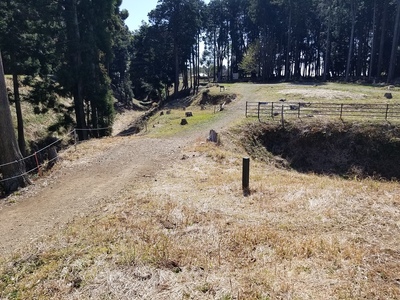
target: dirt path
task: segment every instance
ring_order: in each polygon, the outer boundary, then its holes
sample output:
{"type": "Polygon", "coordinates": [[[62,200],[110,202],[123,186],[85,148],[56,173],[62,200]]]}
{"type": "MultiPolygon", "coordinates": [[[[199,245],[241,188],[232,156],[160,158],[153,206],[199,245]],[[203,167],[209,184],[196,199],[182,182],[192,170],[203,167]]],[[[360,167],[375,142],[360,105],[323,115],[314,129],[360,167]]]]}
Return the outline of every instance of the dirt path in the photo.
{"type": "MultiPolygon", "coordinates": [[[[71,149],[66,153],[72,154],[79,159],[69,160],[67,155],[52,174],[45,178],[39,179],[34,185],[27,188],[18,195],[11,196],[6,203],[0,203],[0,252],[3,256],[11,254],[15,251],[38,241],[43,237],[50,234],[71,221],[76,217],[87,216],[97,208],[102,201],[111,201],[116,194],[122,191],[133,182],[140,184],[143,180],[154,180],[154,175],[168,168],[173,168],[175,162],[182,157],[182,152],[185,146],[200,138],[205,140],[210,129],[221,131],[234,121],[244,116],[244,104],[247,98],[239,97],[230,104],[223,113],[223,117],[212,123],[197,128],[195,132],[191,132],[167,139],[155,139],[144,136],[116,137],[99,140],[94,140],[78,145],[77,150],[71,149]]],[[[240,94],[251,95],[253,85],[238,85],[231,91],[240,94]]]]}

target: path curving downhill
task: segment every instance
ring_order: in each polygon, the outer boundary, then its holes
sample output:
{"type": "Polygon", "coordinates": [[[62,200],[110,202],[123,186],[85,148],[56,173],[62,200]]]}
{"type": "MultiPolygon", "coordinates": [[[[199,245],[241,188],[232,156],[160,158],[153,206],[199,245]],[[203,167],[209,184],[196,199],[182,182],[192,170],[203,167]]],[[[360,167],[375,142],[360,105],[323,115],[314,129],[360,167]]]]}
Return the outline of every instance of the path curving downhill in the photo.
{"type": "Polygon", "coordinates": [[[94,212],[102,201],[111,199],[129,185],[153,179],[156,174],[169,168],[173,168],[173,163],[182,158],[182,150],[197,139],[206,139],[210,129],[221,131],[240,118],[244,117],[245,102],[254,100],[241,95],[254,95],[256,86],[249,84],[240,84],[232,87],[231,93],[235,93],[240,96],[227,106],[221,118],[199,127],[196,131],[165,139],[151,138],[144,136],[115,137],[89,141],[78,145],[76,150],[70,149],[64,153],[60,154],[61,161],[51,174],[36,181],[34,185],[24,189],[17,195],[10,196],[7,200],[0,204],[0,252],[3,256],[7,256],[34,243],[39,243],[41,238],[53,233],[70,222],[76,217],[87,216],[94,212]],[[69,155],[79,158],[70,160],[69,155]]]}

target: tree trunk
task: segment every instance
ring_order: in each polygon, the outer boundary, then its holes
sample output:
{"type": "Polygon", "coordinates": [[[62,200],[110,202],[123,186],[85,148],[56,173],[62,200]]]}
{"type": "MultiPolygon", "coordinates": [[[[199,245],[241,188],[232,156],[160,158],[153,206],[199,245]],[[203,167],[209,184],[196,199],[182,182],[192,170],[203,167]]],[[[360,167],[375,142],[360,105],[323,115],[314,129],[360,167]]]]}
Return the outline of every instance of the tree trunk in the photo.
{"type": "Polygon", "coordinates": [[[292,14],[291,1],[289,0],[289,16],[287,34],[287,39],[286,52],[285,71],[285,79],[287,82],[290,78],[290,57],[291,39],[291,35],[292,27],[291,29],[292,23],[292,14]]]}
{"type": "Polygon", "coordinates": [[[200,33],[198,33],[197,38],[197,76],[198,80],[197,83],[196,92],[197,94],[199,90],[200,80],[200,33]]]}
{"type": "Polygon", "coordinates": [[[348,82],[349,80],[349,76],[353,51],[354,39],[354,35],[356,19],[355,5],[354,0],[351,0],[351,20],[352,24],[351,29],[351,34],[349,43],[349,47],[347,60],[346,69],[345,81],[348,82]]]}
{"type": "Polygon", "coordinates": [[[2,179],[1,184],[6,194],[16,191],[19,187],[24,187],[31,183],[25,172],[25,165],[16,140],[12,120],[6,88],[3,65],[2,63],[1,52],[0,54],[0,141],[0,171],[2,174],[2,179]]]}
{"type": "Polygon", "coordinates": [[[192,61],[193,77],[193,93],[194,95],[196,93],[197,79],[196,73],[197,75],[196,66],[196,59],[194,46],[191,51],[192,52],[191,57],[192,55],[192,61]]]}
{"type": "Polygon", "coordinates": [[[190,89],[194,88],[193,87],[193,78],[192,63],[192,55],[190,55],[189,58],[189,68],[190,84],[190,89]]]}
{"type": "Polygon", "coordinates": [[[373,34],[372,41],[370,58],[370,62],[369,66],[368,75],[369,80],[371,80],[373,75],[374,66],[376,57],[376,52],[375,54],[376,48],[377,34],[376,22],[377,8],[377,4],[376,0],[374,2],[373,15],[372,34],[373,34]]]}
{"type": "Polygon", "coordinates": [[[390,60],[389,71],[387,81],[387,83],[391,83],[393,81],[394,73],[396,65],[397,54],[399,35],[399,30],[400,10],[400,0],[398,0],[397,3],[396,18],[394,31],[392,47],[390,60]]]}
{"type": "Polygon", "coordinates": [[[213,59],[214,63],[213,78],[213,82],[216,82],[217,81],[216,74],[217,69],[216,64],[217,53],[216,52],[217,45],[216,44],[216,29],[214,29],[213,36],[213,51],[214,55],[213,59]]]}
{"type": "Polygon", "coordinates": [[[330,56],[331,40],[331,23],[330,16],[328,20],[327,38],[326,45],[326,49],[324,61],[324,66],[323,81],[326,81],[329,73],[330,56]]]}
{"type": "Polygon", "coordinates": [[[314,62],[314,66],[315,68],[314,73],[315,77],[319,78],[321,74],[320,72],[321,64],[320,66],[321,54],[321,43],[320,45],[321,39],[320,34],[320,30],[318,30],[318,34],[316,36],[316,61],[314,62]]]}
{"type": "Polygon", "coordinates": [[[294,67],[294,72],[295,78],[296,80],[300,79],[301,75],[300,59],[301,53],[299,49],[299,43],[296,39],[295,43],[294,58],[295,62],[294,67]]]}
{"type": "Polygon", "coordinates": [[[179,84],[179,58],[177,41],[175,39],[174,44],[174,48],[175,66],[175,73],[174,90],[174,98],[176,99],[178,98],[179,84]]]}
{"type": "Polygon", "coordinates": [[[182,90],[185,90],[189,88],[188,81],[188,67],[186,61],[185,63],[185,69],[183,71],[183,81],[182,90]]]}
{"type": "Polygon", "coordinates": [[[231,63],[230,58],[230,46],[228,41],[227,52],[227,74],[226,74],[227,76],[226,81],[230,81],[230,76],[229,78],[230,72],[230,65],[231,67],[230,61],[231,63]]]}
{"type": "Polygon", "coordinates": [[[85,140],[89,137],[87,131],[81,129],[86,129],[85,115],[84,111],[83,92],[83,87],[82,76],[81,72],[82,62],[80,34],[77,10],[77,0],[67,0],[66,3],[66,7],[65,11],[66,15],[66,19],[67,33],[69,42],[68,49],[70,57],[72,71],[74,78],[73,97],[74,101],[76,120],[78,129],[78,135],[80,140],[85,140]]]}
{"type": "Polygon", "coordinates": [[[24,127],[22,113],[20,97],[19,90],[18,76],[14,70],[16,69],[14,67],[12,76],[13,78],[13,82],[14,98],[16,111],[17,121],[18,143],[20,151],[22,155],[22,156],[26,156],[26,144],[24,134],[24,127]]]}
{"type": "Polygon", "coordinates": [[[380,77],[382,72],[383,64],[384,53],[385,41],[386,24],[387,24],[388,5],[387,1],[383,1],[383,13],[381,27],[380,43],[379,50],[378,61],[377,72],[377,76],[380,77]]]}

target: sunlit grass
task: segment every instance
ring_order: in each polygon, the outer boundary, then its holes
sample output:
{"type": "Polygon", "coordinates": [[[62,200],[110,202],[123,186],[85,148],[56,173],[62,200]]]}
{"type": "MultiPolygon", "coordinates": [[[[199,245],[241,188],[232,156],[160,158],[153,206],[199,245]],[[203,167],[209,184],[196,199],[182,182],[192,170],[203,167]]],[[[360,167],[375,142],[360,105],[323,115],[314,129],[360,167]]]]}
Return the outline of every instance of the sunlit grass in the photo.
{"type": "MultiPolygon", "coordinates": [[[[399,269],[396,258],[399,223],[395,220],[400,190],[397,182],[381,182],[370,179],[362,180],[347,180],[333,176],[329,177],[278,169],[259,161],[252,161],[250,181],[251,194],[244,198],[241,189],[241,158],[246,153],[229,151],[227,147],[198,141],[187,149],[187,159],[175,163],[173,168],[157,176],[157,182],[135,183],[102,206],[94,216],[78,219],[50,239],[46,239],[9,260],[2,261],[0,271],[0,297],[19,299],[40,298],[44,299],[63,298],[80,299],[108,297],[113,299],[128,298],[134,291],[137,298],[144,297],[157,298],[165,294],[172,298],[190,297],[200,299],[231,297],[250,299],[291,297],[316,299],[321,297],[353,299],[377,297],[396,300],[400,295],[396,282],[399,269]]],[[[228,141],[222,136],[222,145],[228,141]]]]}
{"type": "Polygon", "coordinates": [[[147,134],[151,137],[168,137],[198,129],[200,125],[201,126],[211,122],[222,116],[223,112],[217,112],[218,107],[211,106],[207,106],[207,108],[203,110],[200,109],[200,107],[191,107],[186,110],[175,110],[177,109],[169,110],[167,115],[167,110],[163,110],[163,115],[158,114],[150,119],[147,123],[145,130],[147,134]],[[181,125],[181,120],[185,118],[189,124],[181,125]],[[192,112],[193,116],[186,117],[185,112],[192,112]]]}
{"type": "MultiPolygon", "coordinates": [[[[248,155],[232,137],[242,134],[237,128],[231,133],[221,133],[220,145],[197,140],[184,149],[185,159],[174,161],[171,168],[156,175],[156,181],[137,180],[101,205],[95,214],[77,219],[59,230],[58,234],[41,240],[11,257],[0,259],[0,298],[9,299],[399,299],[399,222],[400,188],[398,182],[394,182],[355,178],[351,180],[333,176],[300,173],[289,169],[277,168],[261,157],[267,153],[260,151],[260,158],[250,161],[250,195],[244,198],[241,186],[242,157],[248,155]]],[[[148,136],[163,137],[188,132],[208,123],[224,113],[214,114],[211,107],[206,110],[186,109],[194,113],[185,126],[180,125],[180,120],[186,116],[184,110],[171,110],[171,114],[157,115],[148,122],[148,136]]],[[[255,96],[261,96],[266,89],[273,89],[277,94],[285,83],[268,87],[260,87],[255,96]]],[[[90,144],[78,147],[79,156],[87,148],[90,152],[90,144]]]]}
{"type": "MultiPolygon", "coordinates": [[[[284,83],[256,85],[252,83],[242,84],[238,85],[230,85],[228,91],[235,91],[238,86],[242,87],[246,85],[250,86],[252,90],[256,87],[253,93],[254,101],[259,102],[267,101],[269,102],[278,101],[283,98],[288,102],[297,102],[301,101],[321,103],[362,103],[381,104],[383,103],[400,104],[400,89],[395,87],[379,86],[351,84],[341,83],[284,83]],[[389,100],[383,96],[388,92],[392,93],[393,98],[389,100]]],[[[216,88],[212,88],[216,91],[216,88]]]]}

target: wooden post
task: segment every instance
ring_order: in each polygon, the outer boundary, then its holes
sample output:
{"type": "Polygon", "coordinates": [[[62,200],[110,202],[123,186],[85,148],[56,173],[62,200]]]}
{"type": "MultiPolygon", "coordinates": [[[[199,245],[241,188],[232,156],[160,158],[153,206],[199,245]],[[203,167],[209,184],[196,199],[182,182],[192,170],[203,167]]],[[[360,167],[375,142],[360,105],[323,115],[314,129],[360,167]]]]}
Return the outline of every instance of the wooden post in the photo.
{"type": "Polygon", "coordinates": [[[260,104],[262,103],[258,102],[258,119],[260,122],[260,104]]]}
{"type": "Polygon", "coordinates": [[[387,104],[386,108],[385,117],[386,122],[388,118],[389,107],[389,104],[387,104]]]}
{"type": "Polygon", "coordinates": [[[340,111],[340,119],[342,119],[343,108],[343,104],[341,104],[340,111]]]}
{"type": "Polygon", "coordinates": [[[37,154],[37,152],[35,152],[34,155],[37,167],[37,170],[38,176],[41,176],[41,171],[39,162],[37,154]]]}
{"type": "Polygon", "coordinates": [[[250,158],[246,157],[243,158],[242,178],[242,187],[244,195],[249,195],[249,182],[250,164],[250,158]]]}
{"type": "Polygon", "coordinates": [[[273,120],[274,118],[274,102],[272,102],[271,105],[271,116],[273,120]]]}
{"type": "Polygon", "coordinates": [[[74,129],[73,133],[74,137],[74,141],[75,151],[76,151],[77,142],[77,138],[76,129],[74,129]]]}
{"type": "Polygon", "coordinates": [[[298,118],[300,118],[301,110],[301,104],[299,101],[298,108],[298,118]]]}
{"type": "Polygon", "coordinates": [[[245,116],[247,119],[248,113],[247,115],[248,107],[248,103],[246,100],[246,107],[245,116]]]}
{"type": "Polygon", "coordinates": [[[281,119],[282,127],[284,127],[284,105],[282,105],[281,112],[281,119]]]}

